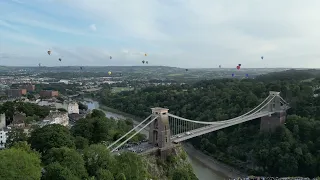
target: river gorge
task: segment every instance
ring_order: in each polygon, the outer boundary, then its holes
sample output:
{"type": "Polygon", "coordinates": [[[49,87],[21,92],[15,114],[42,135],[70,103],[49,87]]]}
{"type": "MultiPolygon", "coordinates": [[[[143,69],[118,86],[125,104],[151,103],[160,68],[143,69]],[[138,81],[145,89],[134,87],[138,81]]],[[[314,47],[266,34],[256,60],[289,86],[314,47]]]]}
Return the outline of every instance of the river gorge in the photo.
{"type": "MultiPolygon", "coordinates": [[[[193,146],[187,143],[184,143],[183,146],[188,155],[189,160],[193,168],[195,174],[198,178],[200,180],[221,180],[228,179],[232,177],[238,177],[242,175],[243,176],[244,175],[239,172],[231,170],[233,169],[221,163],[216,161],[211,157],[194,148],[193,146]]],[[[98,109],[103,111],[106,113],[106,117],[110,118],[119,119],[119,120],[124,119],[131,119],[133,120],[135,125],[139,124],[139,122],[135,121],[132,118],[125,115],[119,113],[111,112],[106,108],[100,107],[99,103],[97,101],[93,101],[90,99],[86,99],[90,101],[91,102],[86,102],[88,109],[98,109]]],[[[140,132],[144,134],[148,137],[149,133],[147,130],[143,130],[140,132]]]]}

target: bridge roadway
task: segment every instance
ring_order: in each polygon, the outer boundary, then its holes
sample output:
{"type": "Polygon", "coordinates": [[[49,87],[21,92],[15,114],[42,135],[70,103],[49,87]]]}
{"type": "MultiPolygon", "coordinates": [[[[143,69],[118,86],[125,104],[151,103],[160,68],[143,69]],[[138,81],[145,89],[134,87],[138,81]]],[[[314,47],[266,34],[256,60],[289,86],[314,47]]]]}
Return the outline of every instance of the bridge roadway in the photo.
{"type": "Polygon", "coordinates": [[[211,125],[200,128],[190,131],[191,134],[188,135],[185,133],[178,134],[171,138],[171,141],[175,143],[177,143],[194,137],[209,133],[210,132],[216,131],[221,129],[248,121],[265,116],[273,114],[274,112],[262,111],[264,112],[260,112],[246,116],[238,120],[235,120],[231,122],[227,122],[223,124],[215,125],[211,125]]]}

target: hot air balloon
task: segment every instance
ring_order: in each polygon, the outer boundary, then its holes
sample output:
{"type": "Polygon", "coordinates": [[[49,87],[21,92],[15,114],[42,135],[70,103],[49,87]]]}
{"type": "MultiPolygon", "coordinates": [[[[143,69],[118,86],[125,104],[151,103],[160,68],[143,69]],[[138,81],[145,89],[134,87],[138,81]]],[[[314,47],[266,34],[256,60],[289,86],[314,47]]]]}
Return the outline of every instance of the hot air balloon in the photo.
{"type": "Polygon", "coordinates": [[[219,65],[219,68],[221,68],[221,65],[219,65]]]}
{"type": "Polygon", "coordinates": [[[234,77],[234,73],[232,73],[232,77],[234,77]]]}
{"type": "Polygon", "coordinates": [[[145,55],[146,56],[147,56],[146,52],[145,55]]]}
{"type": "Polygon", "coordinates": [[[148,64],[148,61],[146,61],[146,64],[148,64]]]}
{"type": "Polygon", "coordinates": [[[143,59],[142,63],[144,64],[145,62],[143,59]]]}
{"type": "Polygon", "coordinates": [[[110,56],[110,59],[112,59],[112,56],[110,56]]]}
{"type": "Polygon", "coordinates": [[[246,75],[247,79],[249,76],[247,73],[246,75]]]}
{"type": "Polygon", "coordinates": [[[111,75],[112,73],[113,72],[109,71],[108,74],[111,75]]]}
{"type": "Polygon", "coordinates": [[[236,67],[239,71],[240,70],[240,66],[239,65],[236,67]]]}
{"type": "Polygon", "coordinates": [[[262,61],[264,57],[262,55],[261,57],[262,61]]]}
{"type": "Polygon", "coordinates": [[[241,67],[241,64],[239,64],[237,65],[241,67]]]}
{"type": "Polygon", "coordinates": [[[188,69],[186,69],[184,70],[188,71],[188,69]]]}
{"type": "Polygon", "coordinates": [[[41,63],[37,64],[40,66],[38,67],[41,67],[41,63]]]}
{"type": "Polygon", "coordinates": [[[51,55],[51,50],[49,50],[47,51],[48,55],[51,55]]]}
{"type": "Polygon", "coordinates": [[[60,63],[62,60],[60,57],[59,59],[60,63]]]}
{"type": "Polygon", "coordinates": [[[80,70],[84,69],[82,68],[84,67],[80,67],[80,70]]]}

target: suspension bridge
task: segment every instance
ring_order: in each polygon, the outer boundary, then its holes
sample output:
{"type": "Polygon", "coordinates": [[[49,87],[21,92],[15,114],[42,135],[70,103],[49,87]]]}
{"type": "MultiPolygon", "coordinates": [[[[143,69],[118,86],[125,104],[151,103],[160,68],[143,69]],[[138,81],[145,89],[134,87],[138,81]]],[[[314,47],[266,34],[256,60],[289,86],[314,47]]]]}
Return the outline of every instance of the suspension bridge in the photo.
{"type": "Polygon", "coordinates": [[[248,112],[240,116],[231,119],[213,122],[197,121],[184,118],[168,113],[169,109],[157,107],[152,109],[152,114],[145,119],[139,124],[107,147],[113,152],[121,147],[142,130],[148,128],[149,130],[149,138],[148,142],[162,151],[170,148],[175,144],[189,139],[195,137],[225,128],[259,118],[261,117],[260,130],[271,130],[284,123],[286,116],[286,111],[290,108],[287,102],[281,97],[279,92],[270,91],[268,97],[257,106],[248,112]],[[133,134],[130,137],[126,138],[129,134],[133,134]]]}

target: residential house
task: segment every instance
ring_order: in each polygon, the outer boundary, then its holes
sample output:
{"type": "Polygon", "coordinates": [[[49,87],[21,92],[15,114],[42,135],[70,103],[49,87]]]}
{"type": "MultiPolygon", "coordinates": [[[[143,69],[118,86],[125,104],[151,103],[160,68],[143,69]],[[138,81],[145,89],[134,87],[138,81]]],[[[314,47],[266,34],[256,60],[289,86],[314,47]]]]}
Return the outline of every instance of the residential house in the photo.
{"type": "Polygon", "coordinates": [[[60,124],[64,126],[68,126],[69,124],[69,120],[68,113],[66,112],[54,111],[50,111],[49,115],[45,118],[43,120],[44,124],[60,124]]]}
{"type": "Polygon", "coordinates": [[[26,116],[24,113],[17,113],[13,116],[13,120],[12,122],[9,126],[9,127],[18,128],[25,128],[25,124],[26,116]]]}
{"type": "Polygon", "coordinates": [[[8,97],[12,98],[16,98],[20,97],[24,95],[26,95],[27,91],[26,89],[8,89],[6,92],[8,97]]]}
{"type": "Polygon", "coordinates": [[[68,104],[68,113],[71,114],[79,114],[79,106],[77,102],[72,102],[68,104]]]}
{"type": "Polygon", "coordinates": [[[40,92],[40,97],[43,98],[50,98],[59,96],[59,95],[58,91],[48,90],[44,90],[40,92]]]}

